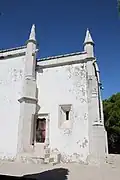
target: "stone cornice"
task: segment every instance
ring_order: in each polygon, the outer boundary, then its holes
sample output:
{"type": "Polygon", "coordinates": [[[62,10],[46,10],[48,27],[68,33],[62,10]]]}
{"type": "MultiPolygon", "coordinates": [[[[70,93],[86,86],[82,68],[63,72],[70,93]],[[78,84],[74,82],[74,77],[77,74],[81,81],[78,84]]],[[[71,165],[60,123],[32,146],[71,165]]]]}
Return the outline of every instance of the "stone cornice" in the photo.
{"type": "Polygon", "coordinates": [[[36,104],[38,100],[36,98],[28,97],[22,97],[19,99],[18,100],[21,104],[23,102],[32,104],[30,103],[35,104],[36,104]]]}
{"type": "Polygon", "coordinates": [[[27,46],[21,46],[19,47],[6,49],[4,49],[2,50],[1,48],[0,53],[2,53],[12,51],[23,49],[27,48],[25,47],[27,46]]]}
{"type": "Polygon", "coordinates": [[[56,59],[60,58],[73,56],[78,55],[86,54],[86,52],[84,51],[82,52],[77,52],[73,53],[65,54],[54,56],[47,57],[39,59],[38,58],[38,63],[40,61],[44,61],[49,60],[56,59]]]}
{"type": "Polygon", "coordinates": [[[60,66],[69,65],[81,63],[85,63],[89,61],[92,61],[96,58],[87,58],[87,54],[85,53],[73,53],[75,54],[70,55],[72,54],[68,55],[58,56],[55,58],[48,59],[48,58],[45,59],[37,62],[36,70],[39,72],[40,69],[55,67],[60,66]]]}
{"type": "Polygon", "coordinates": [[[16,57],[25,56],[25,52],[20,52],[22,53],[10,54],[2,56],[0,54],[0,60],[4,60],[16,57]]]}
{"type": "Polygon", "coordinates": [[[31,42],[37,45],[37,44],[36,40],[30,39],[26,41],[26,45],[30,42],[31,42]]]}
{"type": "Polygon", "coordinates": [[[0,60],[3,60],[15,57],[24,56],[26,52],[26,46],[21,46],[23,47],[19,47],[5,50],[1,50],[0,53],[0,60]]]}

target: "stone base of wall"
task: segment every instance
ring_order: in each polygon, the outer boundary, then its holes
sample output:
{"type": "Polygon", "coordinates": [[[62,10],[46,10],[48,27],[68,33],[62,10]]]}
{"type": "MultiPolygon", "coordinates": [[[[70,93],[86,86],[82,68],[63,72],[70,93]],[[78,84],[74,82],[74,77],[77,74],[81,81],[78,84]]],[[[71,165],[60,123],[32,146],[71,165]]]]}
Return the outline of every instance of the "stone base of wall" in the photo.
{"type": "Polygon", "coordinates": [[[14,160],[17,162],[27,163],[42,164],[52,164],[54,165],[60,163],[61,156],[60,153],[56,152],[50,152],[50,149],[48,148],[45,149],[44,157],[42,159],[41,157],[36,155],[33,151],[33,153],[24,153],[17,155],[16,159],[14,160]]]}
{"type": "Polygon", "coordinates": [[[87,158],[87,164],[94,165],[107,164],[111,165],[115,167],[120,166],[120,154],[106,154],[105,156],[101,157],[96,157],[92,155],[89,155],[87,158]]]}
{"type": "Polygon", "coordinates": [[[14,156],[8,157],[10,156],[0,156],[0,162],[14,162],[16,160],[16,156],[12,157],[14,156]]]}
{"type": "Polygon", "coordinates": [[[10,158],[4,157],[0,158],[0,164],[8,162],[20,162],[24,163],[28,164],[26,163],[39,164],[51,164],[53,165],[61,163],[63,164],[63,163],[67,164],[65,163],[75,163],[87,165],[93,165],[98,166],[102,164],[107,164],[113,166],[111,167],[115,167],[120,166],[120,155],[114,154],[109,154],[103,157],[96,157],[92,155],[89,155],[86,160],[86,162],[79,161],[81,162],[73,161],[75,162],[71,161],[67,161],[65,160],[67,159],[64,159],[65,161],[61,161],[63,160],[64,157],[59,153],[57,152],[51,152],[51,154],[49,150],[47,150],[44,158],[40,158],[39,156],[35,156],[35,154],[31,153],[32,154],[28,153],[30,154],[25,153],[17,155],[17,157],[10,158]]]}
{"type": "Polygon", "coordinates": [[[107,156],[97,157],[99,156],[89,155],[86,160],[87,164],[94,165],[98,165],[106,163],[106,160],[107,156]]]}
{"type": "Polygon", "coordinates": [[[44,163],[44,159],[39,157],[40,156],[34,156],[34,154],[28,154],[30,153],[26,154],[28,153],[25,153],[17,155],[16,159],[15,160],[16,162],[20,162],[30,164],[28,163],[37,164],[43,164],[44,163]]]}
{"type": "Polygon", "coordinates": [[[112,165],[114,167],[119,167],[120,165],[120,154],[108,154],[106,158],[106,163],[112,165]]]}
{"type": "Polygon", "coordinates": [[[59,153],[50,153],[52,154],[47,155],[49,154],[46,154],[44,159],[44,163],[49,164],[53,164],[54,165],[60,163],[61,158],[61,154],[59,153]]]}

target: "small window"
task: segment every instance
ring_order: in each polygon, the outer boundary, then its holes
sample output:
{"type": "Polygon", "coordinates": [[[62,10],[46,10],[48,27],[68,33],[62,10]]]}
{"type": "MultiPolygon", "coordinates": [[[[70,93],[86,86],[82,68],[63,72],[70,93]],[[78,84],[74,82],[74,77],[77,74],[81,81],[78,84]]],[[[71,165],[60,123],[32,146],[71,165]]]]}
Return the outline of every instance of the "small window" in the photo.
{"type": "Polygon", "coordinates": [[[66,111],[66,120],[69,120],[69,111],[66,111]]]}
{"type": "Polygon", "coordinates": [[[70,122],[71,118],[71,109],[72,105],[68,104],[64,104],[66,105],[59,105],[59,122],[58,120],[59,124],[59,127],[63,127],[62,126],[66,121],[70,122]]]}

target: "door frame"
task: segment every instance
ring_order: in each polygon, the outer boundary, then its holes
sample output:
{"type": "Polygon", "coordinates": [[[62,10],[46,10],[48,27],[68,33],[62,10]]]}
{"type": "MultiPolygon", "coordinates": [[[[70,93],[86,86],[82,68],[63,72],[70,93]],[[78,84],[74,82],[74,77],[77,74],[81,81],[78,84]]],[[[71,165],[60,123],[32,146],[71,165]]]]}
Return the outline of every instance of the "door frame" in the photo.
{"type": "Polygon", "coordinates": [[[50,117],[49,113],[40,113],[36,115],[35,124],[35,134],[34,145],[34,149],[36,154],[41,156],[43,157],[44,155],[44,149],[49,146],[49,122],[50,118],[48,117],[50,117]],[[36,124],[37,126],[36,122],[39,117],[40,119],[45,118],[46,120],[46,129],[45,138],[45,142],[43,143],[36,142],[36,124]],[[39,149],[41,151],[40,154],[39,153],[39,149]]]}

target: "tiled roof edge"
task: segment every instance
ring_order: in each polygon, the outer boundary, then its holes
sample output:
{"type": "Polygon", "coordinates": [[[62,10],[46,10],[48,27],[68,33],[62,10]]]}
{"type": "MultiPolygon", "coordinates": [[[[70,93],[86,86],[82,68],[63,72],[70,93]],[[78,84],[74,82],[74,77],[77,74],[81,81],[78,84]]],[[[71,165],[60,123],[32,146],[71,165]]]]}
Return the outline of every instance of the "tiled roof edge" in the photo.
{"type": "Polygon", "coordinates": [[[21,47],[12,48],[0,50],[0,53],[9,52],[9,51],[13,51],[26,48],[26,46],[19,46],[21,47]]]}
{"type": "Polygon", "coordinates": [[[37,61],[39,62],[40,61],[50,60],[59,58],[72,56],[79,55],[86,54],[86,52],[74,52],[76,53],[71,53],[62,55],[52,56],[38,59],[37,61]]]}

